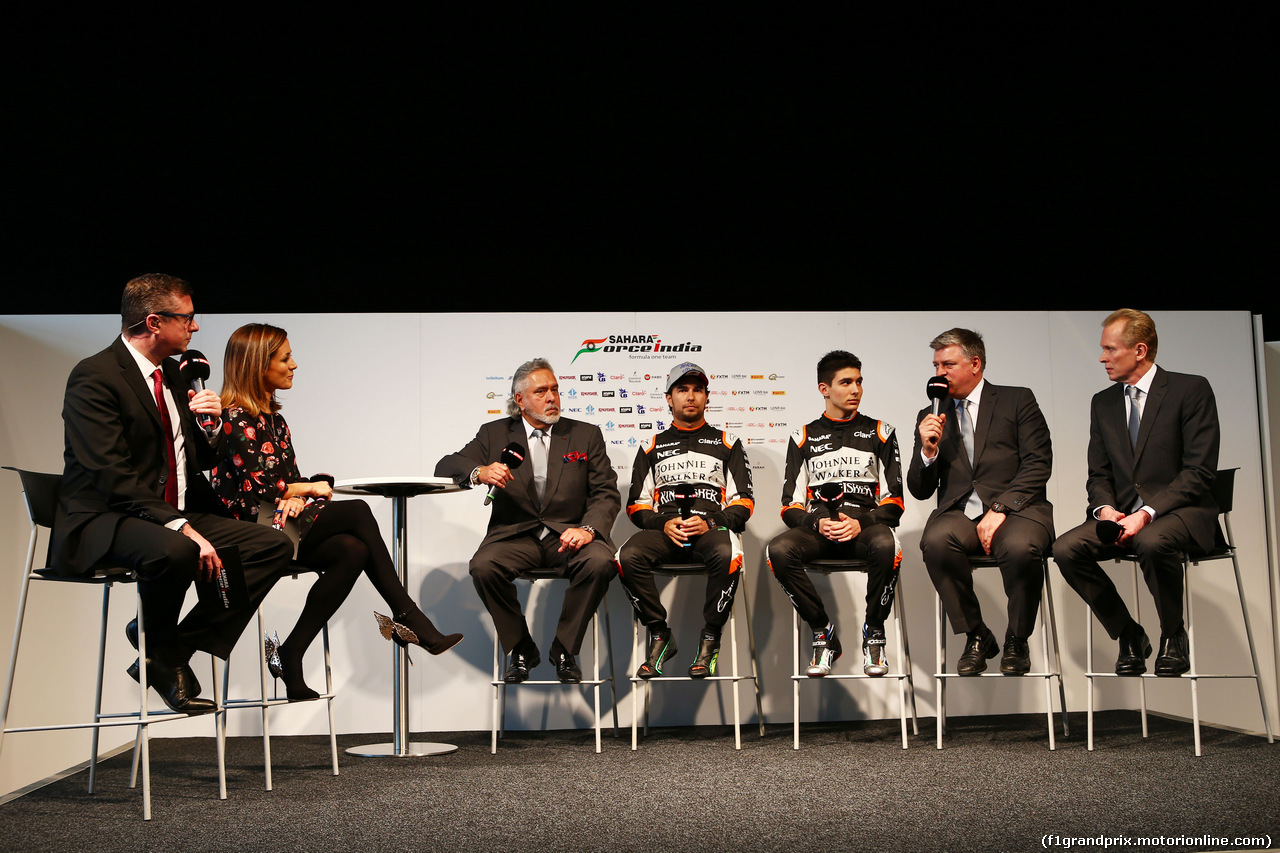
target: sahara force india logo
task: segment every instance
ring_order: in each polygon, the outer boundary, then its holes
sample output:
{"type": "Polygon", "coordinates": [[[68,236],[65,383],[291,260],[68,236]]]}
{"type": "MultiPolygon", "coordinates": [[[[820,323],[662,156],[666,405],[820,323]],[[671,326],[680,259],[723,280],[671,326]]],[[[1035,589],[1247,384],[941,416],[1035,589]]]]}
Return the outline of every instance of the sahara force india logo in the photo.
{"type": "Polygon", "coordinates": [[[698,352],[702,350],[702,346],[688,342],[677,344],[663,344],[661,338],[655,335],[610,335],[605,338],[593,339],[585,339],[581,348],[570,362],[575,362],[578,357],[584,354],[621,352],[638,353],[669,353],[698,352]]]}

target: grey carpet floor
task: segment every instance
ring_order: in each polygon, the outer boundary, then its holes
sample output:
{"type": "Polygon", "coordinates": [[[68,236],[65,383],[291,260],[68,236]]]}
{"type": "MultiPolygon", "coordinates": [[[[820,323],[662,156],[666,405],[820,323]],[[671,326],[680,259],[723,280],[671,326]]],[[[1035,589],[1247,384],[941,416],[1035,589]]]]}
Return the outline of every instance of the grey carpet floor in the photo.
{"type": "MultiPolygon", "coordinates": [[[[7,851],[215,851],[803,851],[807,850],[1014,851],[1044,849],[1045,837],[1092,838],[1190,837],[1193,842],[1145,846],[1149,850],[1229,849],[1233,843],[1194,843],[1195,839],[1268,836],[1280,846],[1280,750],[1259,737],[1204,728],[1204,757],[1193,756],[1190,724],[1153,717],[1151,738],[1141,739],[1136,712],[1112,711],[1097,716],[1096,749],[1086,751],[1084,715],[1071,715],[1072,735],[1050,753],[1041,715],[953,718],[943,750],[934,749],[934,719],[925,719],[909,750],[899,748],[897,721],[807,724],[798,751],[792,750],[790,726],[770,726],[766,738],[744,726],[743,750],[732,750],[732,729],[713,727],[657,729],[632,753],[627,730],[596,756],[591,731],[511,732],[491,756],[487,732],[433,733],[416,739],[457,743],[459,752],[429,759],[361,758],[340,754],[341,775],[330,775],[327,737],[273,738],[275,791],[263,791],[260,739],[239,737],[228,742],[228,800],[219,801],[212,739],[152,739],[153,821],[142,822],[140,792],[128,788],[129,753],[111,758],[100,771],[98,793],[85,793],[85,773],[75,774],[0,807],[0,849],[7,851]]],[[[346,735],[342,747],[379,740],[379,736],[346,735]]]]}

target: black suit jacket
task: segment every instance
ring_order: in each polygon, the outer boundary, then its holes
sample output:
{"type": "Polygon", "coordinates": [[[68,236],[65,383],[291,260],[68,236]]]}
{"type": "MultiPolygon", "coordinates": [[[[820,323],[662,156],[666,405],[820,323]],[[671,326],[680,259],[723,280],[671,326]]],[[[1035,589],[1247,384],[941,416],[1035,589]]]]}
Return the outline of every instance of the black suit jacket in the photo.
{"type": "Polygon", "coordinates": [[[1127,514],[1139,497],[1160,516],[1171,515],[1181,519],[1198,546],[1205,551],[1214,548],[1218,508],[1210,492],[1218,462],[1220,432],[1214,394],[1207,380],[1201,376],[1169,372],[1157,368],[1144,406],[1136,450],[1132,445],[1126,420],[1123,383],[1117,383],[1093,396],[1091,404],[1088,493],[1090,518],[1099,507],[1110,506],[1127,514]]]}
{"type": "MultiPolygon", "coordinates": [[[[64,399],[64,474],[52,539],[53,566],[61,575],[87,572],[110,551],[119,522],[128,515],[163,525],[183,515],[165,501],[165,481],[168,475],[167,444],[152,387],[142,376],[126,344],[118,337],[108,348],[80,362],[69,376],[64,399]]],[[[226,514],[200,470],[210,468],[217,457],[217,446],[212,446],[185,404],[187,398],[176,360],[169,358],[162,363],[165,381],[174,395],[184,437],[187,511],[226,514]]]]}
{"type": "MultiPolygon", "coordinates": [[[[613,551],[609,533],[621,507],[616,475],[608,458],[602,434],[597,426],[562,417],[552,429],[549,448],[545,506],[539,507],[533,480],[534,475],[532,461],[528,460],[513,471],[514,481],[498,491],[493,503],[487,533],[481,545],[514,537],[544,525],[558,534],[571,527],[587,525],[595,529],[598,537],[613,551]]],[[[469,488],[472,469],[498,461],[502,450],[512,441],[526,447],[529,441],[521,418],[505,418],[483,425],[474,439],[458,452],[444,457],[436,466],[435,475],[449,477],[462,486],[469,488]]]]}
{"type": "Polygon", "coordinates": [[[969,492],[975,489],[985,508],[998,501],[1020,516],[1040,523],[1054,537],[1052,506],[1046,495],[1046,485],[1051,473],[1052,453],[1049,429],[1032,391],[1025,387],[995,385],[987,381],[983,387],[974,434],[974,463],[970,465],[953,411],[944,411],[947,416],[937,458],[928,468],[921,461],[922,446],[917,425],[932,409],[923,408],[917,416],[915,442],[907,477],[908,490],[918,500],[925,500],[937,493],[937,506],[930,516],[930,521],[940,513],[962,504],[969,492]]]}

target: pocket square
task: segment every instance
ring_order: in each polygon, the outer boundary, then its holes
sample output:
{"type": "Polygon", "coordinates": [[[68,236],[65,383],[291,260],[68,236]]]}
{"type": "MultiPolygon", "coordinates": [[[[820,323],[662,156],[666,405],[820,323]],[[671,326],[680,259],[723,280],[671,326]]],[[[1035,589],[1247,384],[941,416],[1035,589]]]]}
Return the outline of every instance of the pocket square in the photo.
{"type": "Polygon", "coordinates": [[[563,459],[565,463],[581,461],[585,462],[588,458],[587,453],[576,451],[564,455],[563,459]]]}

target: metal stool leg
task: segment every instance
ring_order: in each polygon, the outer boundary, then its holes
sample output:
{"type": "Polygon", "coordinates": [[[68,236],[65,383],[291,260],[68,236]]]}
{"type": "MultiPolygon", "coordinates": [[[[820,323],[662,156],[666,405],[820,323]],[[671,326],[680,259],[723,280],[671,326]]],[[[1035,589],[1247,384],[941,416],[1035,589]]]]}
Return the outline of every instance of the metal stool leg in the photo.
{"type": "Polygon", "coordinates": [[[1053,665],[1051,672],[1055,673],[1058,680],[1060,707],[1062,715],[1062,728],[1064,737],[1069,736],[1069,728],[1065,695],[1065,688],[1063,679],[1061,655],[1056,628],[1056,619],[1050,582],[1047,558],[1045,564],[1045,582],[1042,606],[1047,608],[1048,627],[1045,642],[1053,645],[1052,657],[1053,665]]]}
{"type": "Polygon", "coordinates": [[[765,721],[762,706],[762,694],[760,677],[754,637],[754,633],[747,586],[747,577],[744,570],[744,574],[740,584],[740,589],[746,622],[750,660],[760,736],[765,737],[765,721]]]}
{"type": "Polygon", "coordinates": [[[935,593],[937,616],[936,627],[937,667],[938,676],[937,681],[938,696],[936,748],[942,749],[942,742],[945,725],[945,700],[947,679],[942,677],[946,672],[945,649],[945,610],[940,597],[935,593]]]}
{"type": "Polygon", "coordinates": [[[1191,693],[1193,714],[1194,754],[1198,757],[1202,755],[1198,696],[1198,671],[1195,652],[1193,611],[1191,590],[1189,584],[1189,562],[1184,558],[1183,568],[1184,593],[1186,613],[1186,626],[1188,634],[1189,658],[1190,668],[1187,674],[1191,681],[1191,693]]]}
{"type": "Polygon", "coordinates": [[[600,604],[604,610],[604,616],[605,624],[604,633],[607,657],[609,662],[609,677],[613,723],[613,735],[616,739],[619,735],[619,724],[617,702],[617,693],[616,689],[617,683],[612,642],[612,635],[610,615],[607,603],[607,594],[600,604]]]}
{"type": "Polygon", "coordinates": [[[322,628],[322,640],[324,656],[326,691],[327,697],[326,701],[330,738],[332,770],[334,776],[339,776],[338,753],[335,721],[333,707],[334,689],[331,665],[331,653],[328,627],[327,622],[322,628]]]}
{"type": "MultiPolygon", "coordinates": [[[[895,642],[897,649],[898,672],[906,674],[907,670],[904,658],[903,639],[904,634],[901,626],[900,613],[901,601],[895,588],[894,626],[895,642]]],[[[906,714],[906,687],[904,683],[904,677],[897,677],[898,688],[902,749],[908,749],[908,738],[906,714]]]]}
{"type": "MultiPolygon", "coordinates": [[[[1139,685],[1141,712],[1141,730],[1143,739],[1149,737],[1147,710],[1146,683],[1145,678],[1139,678],[1139,685]]],[[[1135,561],[1132,565],[1132,574],[1134,594],[1134,618],[1136,622],[1141,623],[1140,606],[1140,598],[1138,580],[1138,566],[1135,561]]]]}
{"type": "Polygon", "coordinates": [[[1086,606],[1085,610],[1086,622],[1086,669],[1087,691],[1087,750],[1092,751],[1094,747],[1094,665],[1093,642],[1093,615],[1092,608],[1086,606]]]}
{"type": "Polygon", "coordinates": [[[499,728],[500,713],[504,716],[505,709],[500,710],[503,687],[499,684],[500,678],[500,665],[502,658],[500,647],[500,641],[497,636],[495,627],[493,662],[493,671],[494,693],[492,706],[491,754],[496,754],[499,728]]]}
{"type": "Polygon", "coordinates": [[[1042,588],[1042,598],[1040,610],[1040,624],[1043,643],[1043,651],[1042,655],[1043,665],[1043,670],[1046,674],[1044,682],[1049,747],[1051,751],[1056,750],[1055,731],[1052,700],[1052,677],[1049,662],[1049,644],[1048,625],[1049,621],[1046,615],[1049,607],[1048,599],[1043,592],[1047,587],[1048,580],[1046,576],[1045,582],[1046,586],[1042,588]]]}
{"type": "Polygon", "coordinates": [[[793,749],[799,750],[800,712],[800,690],[799,686],[800,666],[799,662],[800,644],[800,625],[797,611],[792,607],[792,639],[793,651],[792,655],[793,671],[793,749]]]}
{"type": "Polygon", "coordinates": [[[905,661],[905,669],[901,670],[905,673],[909,693],[912,721],[912,733],[918,737],[919,731],[916,698],[914,687],[911,657],[909,649],[909,636],[902,590],[902,581],[901,576],[895,589],[895,614],[901,634],[901,644],[902,654],[905,661]]]}
{"type": "MultiPolygon", "coordinates": [[[[102,718],[102,696],[105,661],[105,652],[111,583],[105,583],[103,591],[103,600],[100,624],[97,675],[95,689],[94,722],[99,723],[102,718]]],[[[100,730],[96,725],[92,730],[87,793],[94,793],[100,730]]]]}
{"type": "Polygon", "coordinates": [[[212,692],[216,703],[214,714],[215,737],[218,768],[219,790],[219,799],[225,800],[227,796],[225,761],[226,741],[226,706],[220,697],[225,693],[225,687],[220,691],[219,657],[210,654],[213,688],[212,692]]]}
{"type": "Polygon", "coordinates": [[[593,666],[592,681],[597,682],[593,686],[595,745],[595,751],[598,755],[602,751],[601,736],[600,690],[599,680],[600,664],[600,637],[598,613],[592,618],[593,656],[593,666]]]}
{"type": "MultiPolygon", "coordinates": [[[[267,700],[267,688],[269,673],[266,661],[265,636],[265,626],[260,606],[258,612],[258,656],[260,677],[261,714],[263,735],[264,775],[265,790],[269,791],[273,790],[272,766],[269,724],[269,706],[267,700]]],[[[224,704],[226,702],[224,690],[224,704]]]]}
{"type": "Polygon", "coordinates": [[[1243,589],[1243,584],[1238,561],[1233,550],[1231,557],[1249,646],[1255,682],[1258,692],[1261,712],[1268,743],[1274,743],[1274,737],[1268,714],[1263,688],[1260,677],[1260,671],[1254,639],[1243,589]]]}
{"type": "MultiPolygon", "coordinates": [[[[634,752],[638,748],[639,694],[641,690],[641,686],[638,682],[632,681],[632,730],[631,747],[634,752]]],[[[630,672],[635,672],[638,667],[638,655],[642,653],[640,644],[640,620],[633,615],[632,657],[630,663],[630,672]]],[[[646,630],[646,646],[647,644],[647,632],[646,630]]]]}
{"type": "Polygon", "coordinates": [[[738,677],[738,652],[736,634],[736,611],[731,607],[729,622],[731,650],[731,669],[733,700],[735,744],[735,750],[741,750],[740,703],[740,695],[738,677]]]}

